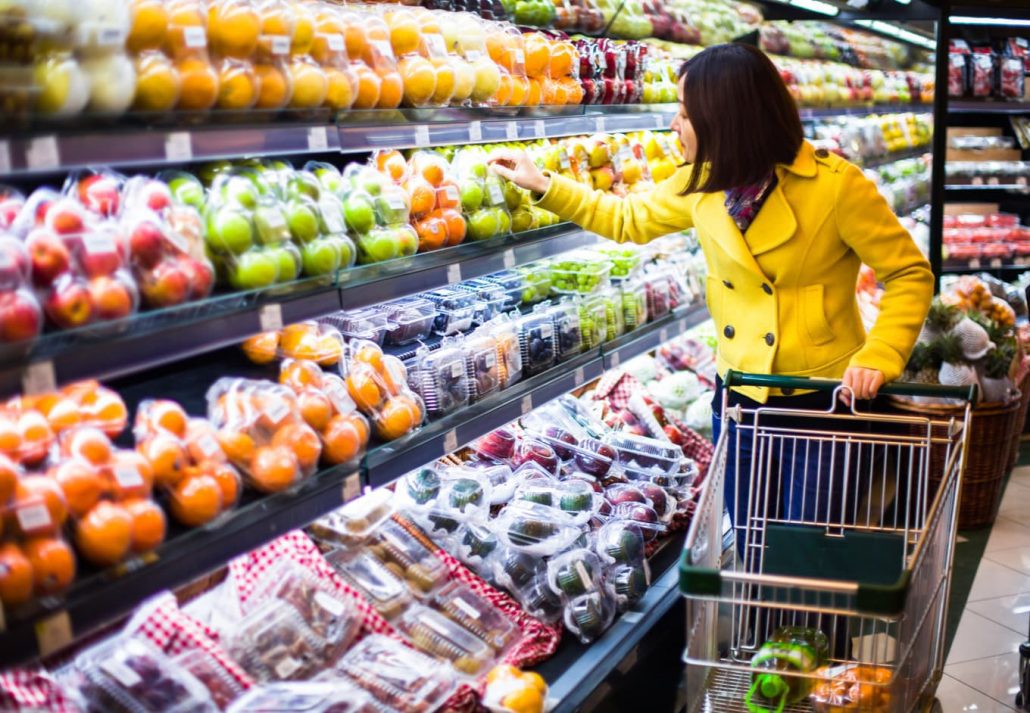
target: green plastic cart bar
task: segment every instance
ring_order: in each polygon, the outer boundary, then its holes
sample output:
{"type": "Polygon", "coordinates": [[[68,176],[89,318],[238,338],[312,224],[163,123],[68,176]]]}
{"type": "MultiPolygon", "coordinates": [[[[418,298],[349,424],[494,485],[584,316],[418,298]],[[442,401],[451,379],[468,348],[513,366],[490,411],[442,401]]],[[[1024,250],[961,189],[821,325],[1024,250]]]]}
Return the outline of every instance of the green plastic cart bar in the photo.
{"type": "MultiPolygon", "coordinates": [[[[724,382],[728,387],[743,386],[783,389],[825,391],[832,391],[841,385],[840,380],[816,379],[805,377],[750,374],[731,370],[726,375],[724,382]]],[[[977,385],[963,386],[946,386],[931,384],[922,384],[895,382],[883,385],[878,392],[882,395],[914,396],[961,399],[973,404],[977,397],[977,385]]]]}

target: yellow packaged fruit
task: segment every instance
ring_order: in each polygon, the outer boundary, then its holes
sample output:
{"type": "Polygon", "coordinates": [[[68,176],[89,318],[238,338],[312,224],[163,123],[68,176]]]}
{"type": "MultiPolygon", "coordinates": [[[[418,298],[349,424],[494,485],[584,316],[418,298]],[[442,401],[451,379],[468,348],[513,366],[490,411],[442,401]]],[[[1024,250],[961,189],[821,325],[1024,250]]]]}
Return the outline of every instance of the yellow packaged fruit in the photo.
{"type": "Polygon", "coordinates": [[[219,92],[217,106],[222,109],[243,110],[253,107],[258,98],[260,89],[259,80],[251,62],[227,57],[219,66],[219,92]]]}
{"type": "Polygon", "coordinates": [[[335,110],[342,110],[349,109],[354,103],[356,98],[355,87],[357,80],[355,75],[351,70],[333,66],[325,66],[324,70],[327,78],[328,88],[325,104],[328,108],[335,110]]]}
{"type": "Polygon", "coordinates": [[[326,99],[328,92],[328,79],[324,70],[308,56],[298,55],[292,58],[288,68],[293,84],[293,93],[288,105],[292,108],[301,109],[311,109],[321,107],[326,99]]]}
{"type": "Polygon", "coordinates": [[[439,106],[443,106],[449,103],[453,97],[456,84],[456,72],[448,57],[435,57],[430,60],[435,70],[435,89],[429,103],[439,106]]]}
{"type": "Polygon", "coordinates": [[[166,52],[173,58],[179,58],[184,56],[207,57],[207,48],[208,44],[205,8],[200,0],[166,0],[165,5],[168,21],[164,44],[166,52]]]}
{"type": "Polygon", "coordinates": [[[436,73],[432,64],[422,56],[410,55],[399,60],[398,67],[402,78],[404,89],[404,102],[410,106],[417,107],[426,105],[432,98],[436,89],[436,73]]]}
{"type": "Polygon", "coordinates": [[[123,51],[83,58],[82,69],[89,81],[90,91],[89,108],[94,112],[113,115],[119,115],[125,112],[133,102],[136,89],[136,77],[134,63],[123,51]]]}
{"type": "Polygon", "coordinates": [[[395,69],[385,69],[380,74],[380,90],[379,99],[377,103],[378,108],[390,109],[397,108],[401,104],[404,94],[404,86],[402,77],[399,71],[395,69]]]}
{"type": "Polygon", "coordinates": [[[260,109],[269,110],[281,109],[288,104],[293,94],[293,83],[290,75],[281,63],[273,62],[259,62],[254,65],[254,70],[259,82],[259,89],[258,96],[255,106],[260,109]]]}
{"type": "Polygon", "coordinates": [[[316,15],[312,3],[296,0],[292,0],[291,5],[294,15],[294,27],[291,42],[291,53],[296,54],[310,54],[316,34],[316,15]]]}
{"type": "Polygon", "coordinates": [[[378,75],[362,62],[353,63],[351,68],[355,77],[355,94],[352,107],[356,109],[370,109],[376,107],[380,95],[381,81],[378,75]]]}
{"type": "Polygon", "coordinates": [[[169,24],[169,15],[163,0],[131,0],[130,4],[131,18],[130,30],[126,42],[126,48],[134,54],[149,49],[159,49],[164,44],[166,31],[169,24]]]}
{"type": "Polygon", "coordinates": [[[463,103],[470,98],[475,88],[476,80],[476,74],[474,69],[470,63],[459,57],[451,57],[450,61],[455,73],[455,84],[453,93],[450,101],[455,104],[463,103]]]}
{"type": "Polygon", "coordinates": [[[175,107],[180,97],[181,83],[179,74],[174,64],[164,53],[156,51],[147,51],[136,57],[136,90],[133,105],[135,109],[142,111],[161,112],[170,110],[175,107]]]}
{"type": "Polygon", "coordinates": [[[181,91],[177,109],[188,111],[205,111],[213,107],[219,96],[219,74],[206,57],[188,56],[180,60],[177,64],[181,85],[181,91]]]}
{"type": "Polygon", "coordinates": [[[487,103],[498,91],[501,84],[501,72],[498,66],[488,57],[484,55],[472,62],[474,77],[474,87],[470,98],[477,103],[487,103]]]}
{"type": "Polygon", "coordinates": [[[208,7],[208,39],[212,50],[221,56],[242,59],[250,58],[256,49],[260,32],[260,18],[252,3],[247,0],[213,0],[208,7]]]}
{"type": "Polygon", "coordinates": [[[41,91],[37,99],[36,109],[41,113],[58,116],[71,116],[80,113],[86,106],[90,98],[89,85],[80,66],[71,53],[62,52],[44,55],[34,68],[34,81],[41,91]]]}

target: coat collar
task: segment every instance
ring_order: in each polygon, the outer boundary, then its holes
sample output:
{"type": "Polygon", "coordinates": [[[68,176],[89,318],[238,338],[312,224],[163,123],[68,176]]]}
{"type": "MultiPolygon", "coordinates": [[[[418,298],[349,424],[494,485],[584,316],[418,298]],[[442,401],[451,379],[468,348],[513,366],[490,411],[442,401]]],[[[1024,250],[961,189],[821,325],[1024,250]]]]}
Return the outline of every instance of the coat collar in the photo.
{"type": "Polygon", "coordinates": [[[809,141],[804,140],[794,160],[791,164],[777,164],[776,171],[779,178],[783,177],[784,172],[790,172],[800,177],[811,178],[815,176],[817,171],[817,167],[814,152],[814,148],[809,141]]]}

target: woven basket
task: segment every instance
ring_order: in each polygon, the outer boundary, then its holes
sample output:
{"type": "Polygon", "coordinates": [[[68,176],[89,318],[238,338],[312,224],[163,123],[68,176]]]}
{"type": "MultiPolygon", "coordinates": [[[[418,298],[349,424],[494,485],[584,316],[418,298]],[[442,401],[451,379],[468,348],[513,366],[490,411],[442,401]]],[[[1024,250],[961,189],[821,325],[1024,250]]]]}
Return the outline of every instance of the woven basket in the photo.
{"type": "MultiPolygon", "coordinates": [[[[988,526],[994,522],[1000,503],[1003,481],[1010,469],[1009,458],[1015,421],[1021,405],[1021,400],[1015,399],[1006,404],[984,404],[973,409],[968,437],[966,463],[961,485],[958,528],[973,529],[988,526]]],[[[904,413],[945,420],[953,417],[962,420],[965,407],[914,403],[893,398],[893,406],[904,413]]],[[[931,446],[930,465],[930,482],[935,492],[943,476],[947,446],[943,444],[931,446]]]]}

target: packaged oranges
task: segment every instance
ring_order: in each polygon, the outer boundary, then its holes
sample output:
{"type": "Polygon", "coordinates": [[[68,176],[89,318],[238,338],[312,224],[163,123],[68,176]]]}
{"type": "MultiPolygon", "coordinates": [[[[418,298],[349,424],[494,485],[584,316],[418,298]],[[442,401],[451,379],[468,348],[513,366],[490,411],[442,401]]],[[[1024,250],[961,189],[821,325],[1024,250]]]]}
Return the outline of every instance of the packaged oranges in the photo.
{"type": "Polygon", "coordinates": [[[384,354],[379,346],[373,342],[356,340],[347,344],[345,358],[341,360],[342,372],[348,395],[360,411],[371,419],[377,437],[384,441],[394,440],[414,431],[422,425],[425,414],[425,408],[420,398],[407,386],[407,369],[398,358],[384,354]]]}
{"type": "Polygon", "coordinates": [[[340,376],[323,372],[320,366],[313,361],[288,359],[282,363],[279,381],[294,391],[302,419],[309,427],[318,433],[322,443],[321,459],[329,466],[351,461],[363,453],[367,445],[370,433],[367,419],[357,411],[356,406],[340,376]]]}
{"type": "Polygon", "coordinates": [[[290,324],[278,331],[262,332],[244,341],[242,348],[248,359],[257,364],[268,364],[280,359],[300,359],[314,361],[324,366],[333,366],[339,361],[343,346],[343,339],[338,330],[328,325],[312,321],[290,324]]]}

